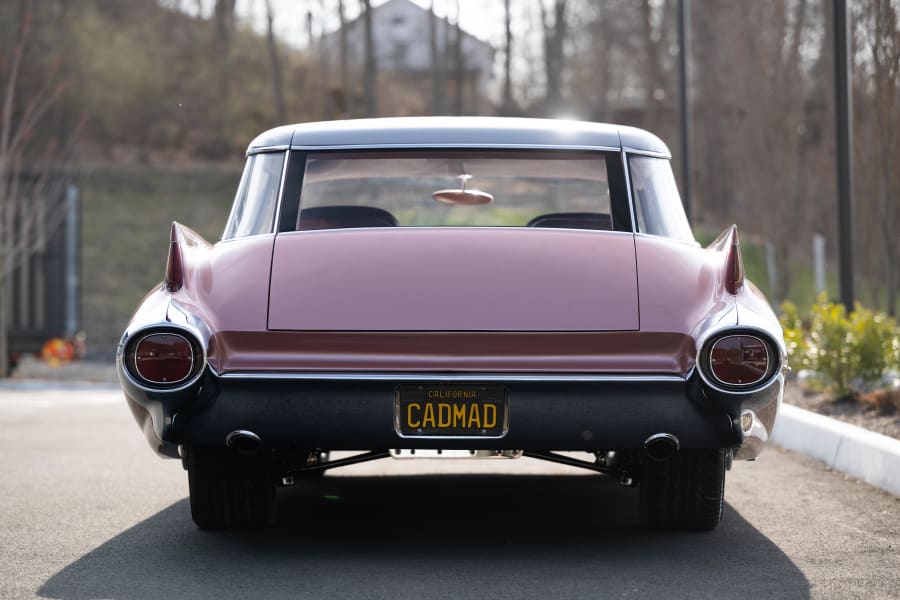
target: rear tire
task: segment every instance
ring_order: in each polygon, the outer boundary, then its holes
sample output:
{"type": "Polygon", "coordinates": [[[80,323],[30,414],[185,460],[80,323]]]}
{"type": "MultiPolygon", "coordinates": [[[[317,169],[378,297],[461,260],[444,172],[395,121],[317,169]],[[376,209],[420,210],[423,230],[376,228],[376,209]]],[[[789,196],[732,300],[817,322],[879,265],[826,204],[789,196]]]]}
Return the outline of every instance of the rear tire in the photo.
{"type": "Polygon", "coordinates": [[[268,523],[274,505],[275,487],[272,477],[271,459],[265,452],[247,456],[226,451],[191,448],[188,453],[187,460],[191,512],[193,520],[199,528],[207,530],[219,530],[263,527],[268,523]]]}
{"type": "Polygon", "coordinates": [[[706,531],[714,529],[722,518],[726,457],[726,451],[722,449],[687,449],[677,452],[670,460],[656,462],[647,458],[643,459],[641,479],[639,483],[640,508],[643,519],[650,526],[655,528],[706,531]]]}

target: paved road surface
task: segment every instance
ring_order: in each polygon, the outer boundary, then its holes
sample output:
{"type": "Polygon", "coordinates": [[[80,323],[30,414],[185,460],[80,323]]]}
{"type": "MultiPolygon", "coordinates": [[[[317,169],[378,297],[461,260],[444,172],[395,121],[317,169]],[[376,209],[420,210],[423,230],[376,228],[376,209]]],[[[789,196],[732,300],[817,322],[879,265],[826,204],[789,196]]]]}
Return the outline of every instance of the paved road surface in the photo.
{"type": "Polygon", "coordinates": [[[116,391],[0,391],[0,598],[291,598],[832,598],[900,598],[900,500],[835,473],[810,460],[771,447],[756,463],[740,463],[728,474],[726,520],[711,534],[655,533],[636,525],[636,493],[604,478],[568,468],[527,460],[453,463],[446,475],[443,463],[384,461],[357,466],[279,493],[277,526],[264,532],[227,534],[199,532],[190,521],[185,476],[178,462],[158,460],[146,446],[116,391]]]}

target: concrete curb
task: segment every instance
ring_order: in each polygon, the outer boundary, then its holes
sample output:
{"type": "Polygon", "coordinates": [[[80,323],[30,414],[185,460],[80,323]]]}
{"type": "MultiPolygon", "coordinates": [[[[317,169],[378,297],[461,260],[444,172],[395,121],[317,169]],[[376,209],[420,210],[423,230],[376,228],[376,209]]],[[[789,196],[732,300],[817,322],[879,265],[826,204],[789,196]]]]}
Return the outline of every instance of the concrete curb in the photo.
{"type": "Polygon", "coordinates": [[[118,383],[112,382],[76,381],[52,380],[30,379],[7,379],[5,380],[0,380],[0,391],[45,391],[60,390],[64,391],[71,390],[113,390],[122,389],[118,383]]]}
{"type": "Polygon", "coordinates": [[[779,412],[771,437],[772,441],[787,449],[794,450],[821,461],[833,468],[900,497],[900,440],[883,435],[784,403],[779,412]]]}

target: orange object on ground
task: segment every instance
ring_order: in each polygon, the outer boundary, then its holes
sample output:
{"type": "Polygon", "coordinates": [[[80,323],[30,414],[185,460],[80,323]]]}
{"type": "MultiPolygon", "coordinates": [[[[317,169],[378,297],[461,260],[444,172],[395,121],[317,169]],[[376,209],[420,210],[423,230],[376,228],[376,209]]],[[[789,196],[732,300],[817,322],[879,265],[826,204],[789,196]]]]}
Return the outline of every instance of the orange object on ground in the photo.
{"type": "Polygon", "coordinates": [[[75,348],[71,342],[60,338],[54,338],[49,340],[43,345],[41,353],[42,358],[52,366],[57,366],[70,361],[75,357],[75,348]]]}

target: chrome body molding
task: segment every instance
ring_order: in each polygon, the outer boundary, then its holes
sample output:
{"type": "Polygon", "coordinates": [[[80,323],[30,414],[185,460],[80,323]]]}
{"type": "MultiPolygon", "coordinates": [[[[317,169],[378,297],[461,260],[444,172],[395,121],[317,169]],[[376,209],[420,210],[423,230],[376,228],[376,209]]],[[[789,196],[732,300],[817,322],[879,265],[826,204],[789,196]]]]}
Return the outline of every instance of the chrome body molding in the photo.
{"type": "Polygon", "coordinates": [[[605,374],[557,374],[479,373],[454,374],[425,372],[403,373],[315,372],[275,373],[251,372],[233,372],[218,374],[210,367],[212,373],[221,379],[247,379],[281,381],[317,381],[321,382],[336,381],[361,382],[436,383],[450,382],[467,383],[539,382],[556,383],[560,382],[571,383],[611,382],[618,383],[646,383],[650,382],[669,383],[685,383],[690,377],[690,373],[685,377],[674,375],[627,375],[605,374]]]}

